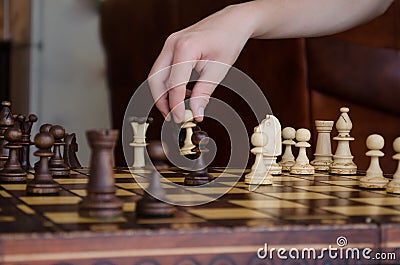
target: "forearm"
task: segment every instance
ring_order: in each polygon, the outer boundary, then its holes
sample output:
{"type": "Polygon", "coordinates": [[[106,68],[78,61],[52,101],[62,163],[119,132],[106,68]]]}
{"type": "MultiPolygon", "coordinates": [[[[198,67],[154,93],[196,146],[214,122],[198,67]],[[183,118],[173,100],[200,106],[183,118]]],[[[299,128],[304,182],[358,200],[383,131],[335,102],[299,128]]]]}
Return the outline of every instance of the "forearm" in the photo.
{"type": "Polygon", "coordinates": [[[251,38],[263,38],[267,39],[305,37],[309,37],[333,34],[350,28],[368,21],[382,14],[389,7],[393,0],[257,0],[230,7],[232,12],[236,12],[241,21],[248,24],[248,30],[251,38]],[[247,22],[242,20],[247,18],[247,22]]]}

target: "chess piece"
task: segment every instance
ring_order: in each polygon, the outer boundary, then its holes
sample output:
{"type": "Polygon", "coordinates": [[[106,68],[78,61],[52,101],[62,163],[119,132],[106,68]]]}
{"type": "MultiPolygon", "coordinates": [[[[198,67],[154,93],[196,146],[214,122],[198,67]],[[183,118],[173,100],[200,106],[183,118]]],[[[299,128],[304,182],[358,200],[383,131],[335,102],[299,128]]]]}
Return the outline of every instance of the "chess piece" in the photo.
{"type": "Polygon", "coordinates": [[[187,175],[186,175],[184,180],[184,184],[188,186],[193,186],[202,185],[210,182],[214,179],[208,172],[204,160],[204,154],[209,150],[205,147],[208,143],[208,134],[202,130],[197,132],[193,133],[191,140],[196,147],[193,150],[198,156],[195,161],[194,170],[187,175]]]}
{"type": "Polygon", "coordinates": [[[67,166],[68,167],[72,169],[82,168],[81,164],[80,163],[76,154],[78,151],[78,145],[76,139],[76,135],[77,134],[74,133],[70,134],[66,134],[64,138],[65,145],[64,148],[64,156],[63,154],[64,161],[67,166]]]}
{"type": "Polygon", "coordinates": [[[303,128],[296,131],[296,138],[297,142],[295,146],[299,148],[299,153],[295,163],[296,164],[291,167],[290,173],[293,174],[307,175],[311,175],[315,173],[314,167],[313,166],[309,164],[309,160],[306,153],[306,148],[307,148],[311,146],[308,142],[311,138],[311,134],[309,130],[303,128]]]}
{"type": "MultiPolygon", "coordinates": [[[[42,124],[39,129],[39,132],[42,133],[49,133],[50,130],[53,125],[49,124],[42,124]]],[[[36,161],[38,162],[34,163],[34,171],[37,171],[38,170],[39,162],[41,161],[36,161]]],[[[52,146],[49,147],[49,152],[51,152],[51,148],[52,146]]]]}
{"type": "Polygon", "coordinates": [[[61,147],[65,144],[63,140],[65,136],[65,129],[61,126],[57,125],[53,125],[50,129],[49,133],[53,135],[54,139],[55,139],[53,149],[54,156],[51,157],[49,161],[49,169],[54,177],[68,177],[69,175],[70,168],[66,165],[63,158],[61,154],[61,147]]]}
{"type": "Polygon", "coordinates": [[[276,162],[278,156],[280,156],[282,152],[281,126],[279,120],[275,116],[271,115],[266,115],[266,117],[260,124],[260,125],[255,128],[255,131],[265,133],[268,139],[267,143],[263,149],[263,156],[264,162],[267,168],[272,175],[280,175],[282,172],[282,166],[276,162]]]}
{"type": "Polygon", "coordinates": [[[290,171],[290,169],[295,163],[295,158],[292,152],[292,146],[296,144],[296,142],[292,139],[295,139],[296,131],[293,127],[287,127],[282,130],[282,135],[283,139],[282,143],[285,147],[285,150],[281,160],[278,164],[282,167],[282,171],[290,171]]]}
{"type": "Polygon", "coordinates": [[[394,140],[393,144],[393,148],[396,153],[397,154],[393,155],[393,159],[398,161],[398,164],[396,172],[394,173],[392,181],[386,186],[386,191],[389,193],[400,194],[400,137],[398,137],[394,140]]]}
{"type": "Polygon", "coordinates": [[[53,135],[47,132],[43,132],[36,135],[34,139],[34,144],[39,150],[35,151],[34,155],[39,157],[39,163],[35,171],[34,178],[33,180],[28,181],[26,189],[27,194],[34,195],[45,195],[58,194],[60,189],[59,184],[53,180],[51,173],[49,170],[48,163],[50,157],[54,156],[50,149],[54,142],[55,141],[53,135]]]}
{"type": "MultiPolygon", "coordinates": [[[[164,218],[173,216],[175,212],[175,208],[168,203],[164,202],[165,196],[165,191],[162,187],[159,173],[155,170],[153,170],[149,186],[142,198],[136,204],[136,216],[143,218],[164,218]]],[[[148,152],[153,164],[158,164],[158,162],[166,161],[166,156],[162,146],[161,142],[157,141],[151,141],[147,149],[148,152]]]]}
{"type": "Polygon", "coordinates": [[[87,186],[87,196],[79,203],[79,214],[84,217],[103,218],[112,218],[123,215],[122,202],[115,196],[115,181],[113,173],[113,152],[118,136],[118,130],[92,130],[87,132],[87,139],[92,152],[90,160],[90,171],[89,180],[87,186]]]}
{"type": "Polygon", "coordinates": [[[20,144],[22,145],[22,148],[20,152],[20,161],[22,168],[26,171],[30,170],[32,168],[30,162],[30,146],[34,143],[32,143],[30,138],[31,136],[31,132],[33,124],[38,120],[37,116],[33,114],[30,114],[27,118],[23,115],[19,115],[17,116],[16,123],[21,131],[22,132],[22,136],[20,144]]]}
{"type": "Polygon", "coordinates": [[[133,131],[133,142],[128,145],[132,146],[134,149],[134,161],[132,167],[135,168],[142,168],[145,166],[144,151],[145,147],[147,146],[146,139],[146,133],[148,126],[152,123],[153,119],[152,118],[144,117],[132,117],[131,120],[131,124],[133,131]]]}
{"type": "Polygon", "coordinates": [[[165,170],[169,168],[169,167],[165,153],[163,145],[158,143],[160,141],[152,141],[150,142],[151,146],[151,149],[149,145],[147,149],[148,154],[152,161],[153,166],[158,170],[165,170]]]}
{"type": "Polygon", "coordinates": [[[369,166],[364,177],[360,178],[359,182],[359,186],[363,188],[374,189],[384,189],[389,181],[383,176],[383,172],[380,166],[379,162],[379,158],[384,156],[384,154],[381,150],[384,146],[384,138],[377,134],[373,134],[368,137],[366,141],[366,145],[369,150],[366,154],[367,156],[371,157],[370,165],[369,166]]]}
{"type": "Polygon", "coordinates": [[[0,172],[0,182],[22,182],[26,180],[26,173],[21,166],[18,157],[19,157],[18,152],[22,147],[19,143],[22,137],[22,133],[18,128],[11,127],[6,130],[4,134],[4,138],[8,143],[3,147],[9,149],[9,155],[2,170],[0,172]]]}
{"type": "Polygon", "coordinates": [[[0,113],[0,169],[2,169],[7,159],[9,154],[9,150],[6,148],[4,148],[7,142],[5,139],[4,134],[7,129],[13,127],[14,125],[14,119],[10,109],[11,103],[7,101],[3,101],[2,103],[1,101],[2,109],[0,113]]]}
{"type": "Polygon", "coordinates": [[[349,135],[352,128],[352,123],[348,114],[350,108],[344,107],[340,108],[341,114],[336,124],[336,128],[338,132],[338,136],[337,136],[332,139],[338,141],[337,149],[333,157],[333,162],[330,167],[329,171],[331,174],[348,175],[353,175],[357,173],[357,167],[353,161],[353,156],[352,156],[349,143],[355,139],[349,135]]]}
{"type": "Polygon", "coordinates": [[[269,172],[263,160],[263,148],[267,143],[268,140],[266,135],[261,132],[254,132],[251,138],[251,142],[254,147],[251,151],[255,156],[255,161],[251,169],[251,172],[245,176],[245,183],[251,185],[273,185],[273,176],[269,172]]]}
{"type": "Polygon", "coordinates": [[[191,150],[195,148],[195,146],[192,142],[191,138],[193,134],[193,128],[197,126],[196,125],[193,121],[194,119],[192,111],[190,109],[186,109],[185,111],[184,120],[185,121],[183,125],[182,124],[182,129],[186,130],[184,143],[183,147],[179,148],[182,155],[192,155],[196,153],[191,150]]]}
{"type": "Polygon", "coordinates": [[[315,170],[328,171],[330,167],[333,162],[332,158],[331,143],[331,138],[330,134],[332,130],[333,124],[334,126],[334,121],[330,121],[316,120],[315,123],[316,129],[318,134],[316,147],[314,155],[315,159],[309,163],[314,166],[315,170]]]}

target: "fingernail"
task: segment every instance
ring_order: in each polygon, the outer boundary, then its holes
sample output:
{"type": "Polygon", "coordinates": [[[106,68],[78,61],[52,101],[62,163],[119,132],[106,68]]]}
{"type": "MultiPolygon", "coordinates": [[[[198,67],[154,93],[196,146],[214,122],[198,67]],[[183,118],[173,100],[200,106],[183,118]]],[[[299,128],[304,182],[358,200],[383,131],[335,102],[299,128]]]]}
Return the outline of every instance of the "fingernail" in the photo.
{"type": "Polygon", "coordinates": [[[171,116],[169,112],[165,117],[165,120],[168,122],[172,121],[171,120],[171,116]]]}
{"type": "Polygon", "coordinates": [[[203,120],[204,116],[204,108],[203,107],[199,107],[197,110],[197,115],[198,119],[199,119],[203,120]]]}

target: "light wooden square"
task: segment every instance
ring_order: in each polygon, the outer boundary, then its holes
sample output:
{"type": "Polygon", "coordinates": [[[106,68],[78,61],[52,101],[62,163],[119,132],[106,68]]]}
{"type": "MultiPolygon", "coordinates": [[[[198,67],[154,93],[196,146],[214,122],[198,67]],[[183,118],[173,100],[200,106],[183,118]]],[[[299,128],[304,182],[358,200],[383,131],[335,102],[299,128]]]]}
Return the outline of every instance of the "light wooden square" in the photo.
{"type": "Polygon", "coordinates": [[[268,200],[229,200],[229,202],[243,207],[258,209],[263,208],[269,209],[268,208],[274,209],[279,208],[307,208],[306,206],[291,201],[279,200],[275,199],[272,199],[268,200]]]}
{"type": "Polygon", "coordinates": [[[222,208],[224,209],[193,209],[187,210],[191,213],[206,219],[246,219],[251,218],[249,219],[258,218],[271,218],[271,216],[265,213],[262,213],[254,210],[248,209],[226,208],[222,208]]]}
{"type": "Polygon", "coordinates": [[[30,197],[20,197],[20,200],[30,205],[58,205],[73,204],[77,204],[81,199],[82,198],[71,196],[34,196],[30,197]]]}
{"type": "Polygon", "coordinates": [[[48,212],[43,214],[45,215],[45,216],[54,222],[60,224],[65,224],[86,223],[93,223],[120,222],[124,222],[126,221],[124,217],[113,218],[107,219],[100,219],[92,218],[80,217],[78,212],[48,212]]]}
{"type": "Polygon", "coordinates": [[[372,205],[370,206],[326,206],[321,208],[321,209],[336,213],[343,214],[347,216],[363,216],[390,215],[400,215],[400,211],[395,210],[372,205]]]}
{"type": "Polygon", "coordinates": [[[330,199],[335,198],[335,197],[328,195],[312,192],[282,192],[278,193],[268,193],[269,196],[276,197],[282,199],[294,200],[309,199],[330,199]]]}
{"type": "Polygon", "coordinates": [[[310,191],[319,192],[329,192],[348,191],[356,191],[356,190],[351,188],[339,186],[325,185],[327,186],[296,186],[294,187],[310,191]]]}

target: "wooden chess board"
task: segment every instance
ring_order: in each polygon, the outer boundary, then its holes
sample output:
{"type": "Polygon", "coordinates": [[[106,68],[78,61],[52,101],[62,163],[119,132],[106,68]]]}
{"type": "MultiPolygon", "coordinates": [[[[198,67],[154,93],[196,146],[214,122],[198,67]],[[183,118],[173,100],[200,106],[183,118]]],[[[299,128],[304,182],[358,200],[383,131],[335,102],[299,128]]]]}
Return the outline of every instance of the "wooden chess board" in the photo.
{"type": "MultiPolygon", "coordinates": [[[[272,248],[326,248],[330,245],[337,247],[337,239],[344,236],[348,242],[347,247],[370,248],[375,252],[394,252],[397,256],[397,263],[400,258],[400,196],[388,194],[384,191],[359,189],[356,182],[360,176],[336,176],[320,173],[310,176],[289,175],[275,176],[273,186],[260,186],[253,192],[241,181],[234,183],[238,169],[226,169],[227,174],[222,174],[225,168],[213,168],[208,171],[215,177],[227,178],[220,182],[221,187],[210,188],[204,192],[211,194],[220,192],[224,185],[233,187],[228,193],[216,200],[203,205],[186,207],[177,206],[177,213],[173,218],[155,219],[141,219],[135,217],[135,204],[145,192],[134,179],[128,169],[115,169],[116,194],[124,203],[124,216],[113,219],[97,219],[83,218],[78,215],[78,203],[86,194],[85,188],[89,169],[73,170],[70,178],[57,178],[62,190],[58,196],[26,196],[24,184],[0,184],[0,264],[178,264],[211,264],[215,265],[252,264],[293,264],[300,260],[260,259],[256,252],[267,244],[272,248]]],[[[302,260],[300,264],[395,264],[396,260],[350,260],[325,258],[316,260],[310,259],[302,260]]],[[[164,183],[167,196],[183,203],[203,201],[207,194],[180,194],[178,189],[164,183]]],[[[181,170],[172,168],[160,173],[175,183],[182,184],[186,173],[181,170]]],[[[145,177],[149,175],[148,171],[140,170],[131,172],[145,177]]]]}

